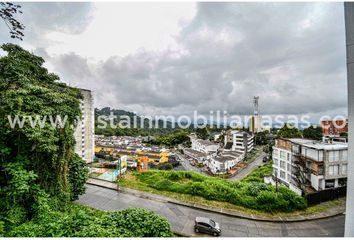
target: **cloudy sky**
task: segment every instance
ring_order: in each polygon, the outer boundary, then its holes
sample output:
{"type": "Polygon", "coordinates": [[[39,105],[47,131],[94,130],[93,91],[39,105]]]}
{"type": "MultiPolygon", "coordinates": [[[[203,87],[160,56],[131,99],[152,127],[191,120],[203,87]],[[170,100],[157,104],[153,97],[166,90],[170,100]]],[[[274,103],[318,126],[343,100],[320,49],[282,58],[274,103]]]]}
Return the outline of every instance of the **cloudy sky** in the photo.
{"type": "Polygon", "coordinates": [[[265,114],[310,114],[315,118],[324,114],[346,114],[347,100],[343,3],[316,3],[312,4],[296,3],[277,4],[269,3],[181,3],[23,3],[23,15],[19,18],[26,26],[24,42],[10,39],[5,25],[0,25],[0,38],[2,42],[15,42],[43,57],[48,68],[59,75],[63,81],[71,85],[93,90],[96,107],[109,106],[113,108],[135,111],[142,115],[179,114],[191,114],[194,109],[206,114],[211,110],[225,110],[233,114],[252,114],[252,99],[254,95],[260,96],[260,113],[265,114]]]}

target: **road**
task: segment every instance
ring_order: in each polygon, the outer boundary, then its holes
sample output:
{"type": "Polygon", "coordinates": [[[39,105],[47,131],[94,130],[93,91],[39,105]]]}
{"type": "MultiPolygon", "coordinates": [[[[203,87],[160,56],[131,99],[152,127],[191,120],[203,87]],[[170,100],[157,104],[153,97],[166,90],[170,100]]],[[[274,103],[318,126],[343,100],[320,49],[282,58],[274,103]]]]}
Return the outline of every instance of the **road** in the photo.
{"type": "Polygon", "coordinates": [[[243,169],[238,172],[235,176],[228,178],[228,180],[236,181],[241,180],[244,178],[259,166],[263,165],[263,157],[267,156],[266,155],[266,153],[262,152],[258,157],[247,165],[246,168],[243,169]]]}
{"type": "Polygon", "coordinates": [[[210,176],[209,175],[201,170],[202,169],[191,165],[189,160],[184,157],[181,153],[177,152],[174,153],[178,156],[179,161],[184,169],[188,171],[192,171],[206,176],[210,176]]]}
{"type": "Polygon", "coordinates": [[[118,210],[133,207],[137,207],[149,209],[167,218],[171,224],[172,230],[190,235],[195,235],[193,228],[194,220],[196,216],[202,216],[211,218],[220,223],[222,231],[222,237],[311,237],[344,237],[344,215],[326,219],[311,221],[288,223],[279,223],[265,222],[242,219],[215,213],[195,209],[166,202],[140,198],[129,194],[121,193],[108,189],[90,185],[87,185],[87,190],[85,194],[81,196],[77,202],[97,209],[106,210],[118,210]]]}

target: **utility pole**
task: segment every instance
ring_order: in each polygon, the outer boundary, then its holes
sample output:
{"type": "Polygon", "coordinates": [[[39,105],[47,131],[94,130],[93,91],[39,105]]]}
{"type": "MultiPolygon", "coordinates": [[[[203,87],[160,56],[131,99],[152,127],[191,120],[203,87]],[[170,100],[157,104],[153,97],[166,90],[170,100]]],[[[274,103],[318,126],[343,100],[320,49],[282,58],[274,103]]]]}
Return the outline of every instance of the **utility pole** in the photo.
{"type": "Polygon", "coordinates": [[[345,237],[354,237],[354,208],[353,204],[354,200],[354,131],[354,66],[354,3],[350,2],[345,2],[344,5],[345,20],[346,38],[346,52],[347,70],[348,92],[348,156],[347,179],[347,191],[346,208],[345,231],[345,237]]]}

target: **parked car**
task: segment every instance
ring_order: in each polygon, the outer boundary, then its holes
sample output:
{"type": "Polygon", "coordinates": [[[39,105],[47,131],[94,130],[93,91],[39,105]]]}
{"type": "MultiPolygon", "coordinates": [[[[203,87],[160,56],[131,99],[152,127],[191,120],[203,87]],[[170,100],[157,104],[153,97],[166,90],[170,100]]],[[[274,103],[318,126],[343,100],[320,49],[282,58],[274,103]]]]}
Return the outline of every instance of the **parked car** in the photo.
{"type": "Polygon", "coordinates": [[[216,222],[211,219],[203,217],[196,217],[195,222],[194,229],[196,233],[202,232],[216,236],[220,236],[221,232],[220,225],[216,222]]]}

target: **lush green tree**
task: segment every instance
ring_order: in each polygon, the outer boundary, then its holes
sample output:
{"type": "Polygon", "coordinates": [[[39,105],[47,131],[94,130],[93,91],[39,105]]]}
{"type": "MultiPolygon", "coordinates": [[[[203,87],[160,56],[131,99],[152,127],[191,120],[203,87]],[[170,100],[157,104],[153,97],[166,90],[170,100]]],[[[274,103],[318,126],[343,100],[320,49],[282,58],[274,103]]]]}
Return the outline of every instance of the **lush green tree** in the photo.
{"type": "Polygon", "coordinates": [[[157,137],[154,143],[157,144],[169,146],[175,146],[179,144],[186,143],[188,143],[189,139],[188,134],[189,132],[185,130],[178,130],[166,135],[157,137]]]}
{"type": "Polygon", "coordinates": [[[285,123],[287,124],[284,124],[282,128],[281,128],[277,131],[277,135],[278,137],[289,138],[301,138],[302,136],[302,135],[301,131],[291,124],[285,123]]]}
{"type": "Polygon", "coordinates": [[[311,124],[311,126],[303,130],[303,137],[309,139],[317,140],[321,140],[322,138],[322,130],[321,128],[316,126],[317,127],[313,127],[311,124]]]}
{"type": "Polygon", "coordinates": [[[44,60],[40,57],[36,56],[16,45],[6,44],[1,47],[8,54],[0,57],[0,157],[1,161],[0,170],[0,217],[5,216],[5,223],[16,224],[33,215],[39,200],[45,195],[52,199],[51,203],[56,203],[56,207],[63,207],[72,199],[82,192],[85,174],[84,165],[79,163],[80,161],[74,151],[75,140],[73,135],[77,120],[80,115],[79,101],[82,96],[79,90],[68,86],[63,83],[59,82],[59,77],[50,73],[43,66],[44,60]],[[23,120],[24,125],[10,123],[17,117],[23,120]],[[61,124],[53,124],[50,119],[54,120],[58,116],[63,120],[61,124]],[[37,118],[45,121],[37,121],[35,126],[31,124],[30,117],[34,122],[37,118]]]}
{"type": "Polygon", "coordinates": [[[0,16],[3,20],[6,25],[9,29],[11,38],[16,38],[22,40],[23,36],[24,36],[23,32],[25,28],[23,24],[18,21],[15,17],[15,14],[19,13],[21,14],[22,13],[20,5],[9,2],[0,2],[0,16]]]}
{"type": "Polygon", "coordinates": [[[6,235],[12,237],[170,237],[173,235],[170,229],[170,225],[166,219],[150,211],[143,209],[126,209],[121,211],[109,212],[100,211],[77,205],[70,205],[70,207],[66,212],[51,211],[47,212],[46,216],[32,220],[11,229],[6,235]]]}
{"type": "Polygon", "coordinates": [[[206,127],[202,127],[204,128],[197,128],[196,130],[196,134],[198,138],[202,139],[206,140],[204,139],[208,139],[209,135],[209,134],[206,127]]]}
{"type": "Polygon", "coordinates": [[[267,143],[267,132],[258,132],[260,133],[255,133],[255,144],[259,145],[263,145],[267,143]]]}

